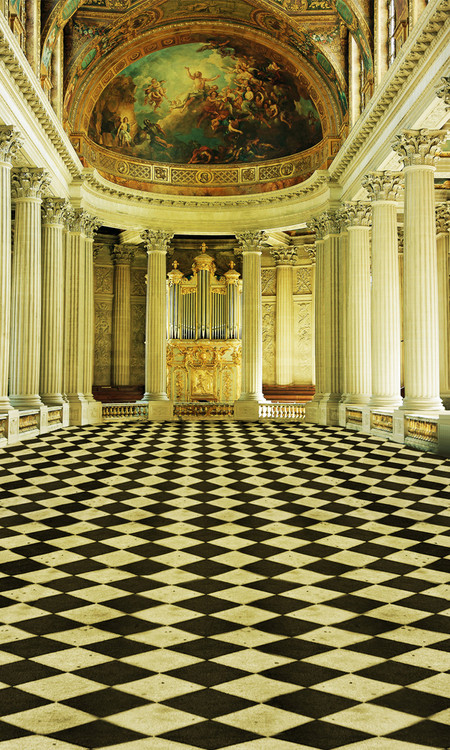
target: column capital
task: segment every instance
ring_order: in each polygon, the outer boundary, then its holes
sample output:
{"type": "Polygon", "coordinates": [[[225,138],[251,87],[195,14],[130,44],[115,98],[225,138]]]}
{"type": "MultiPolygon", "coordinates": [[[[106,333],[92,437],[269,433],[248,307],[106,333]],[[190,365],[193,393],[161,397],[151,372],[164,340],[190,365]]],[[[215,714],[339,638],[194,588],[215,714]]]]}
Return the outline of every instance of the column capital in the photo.
{"type": "Polygon", "coordinates": [[[12,126],[0,125],[0,162],[11,164],[22,144],[22,140],[21,136],[12,126]]]}
{"type": "Polygon", "coordinates": [[[447,234],[450,230],[450,202],[447,202],[436,205],[436,234],[447,234]]]}
{"type": "Polygon", "coordinates": [[[295,265],[298,257],[296,248],[292,246],[283,246],[281,245],[270,248],[270,255],[274,258],[276,266],[289,265],[295,265]]]}
{"type": "Polygon", "coordinates": [[[341,230],[341,224],[340,215],[338,211],[334,210],[326,210],[321,216],[322,220],[324,223],[324,237],[331,234],[339,234],[341,230]]]}
{"type": "Polygon", "coordinates": [[[313,261],[314,261],[316,257],[316,247],[315,243],[310,243],[312,244],[306,244],[302,247],[313,261]]]}
{"type": "Polygon", "coordinates": [[[69,231],[73,233],[79,233],[90,239],[92,239],[94,235],[94,231],[99,227],[101,223],[99,219],[83,209],[79,208],[72,210],[68,215],[67,219],[69,231]]]}
{"type": "Polygon", "coordinates": [[[261,246],[265,239],[265,232],[263,231],[252,232],[250,231],[240,233],[236,233],[236,238],[238,241],[240,246],[238,252],[261,252],[261,246]]]}
{"type": "Polygon", "coordinates": [[[345,203],[340,212],[340,215],[343,226],[348,227],[369,227],[371,223],[371,209],[369,205],[360,201],[356,201],[353,203],[345,203]]]}
{"type": "Polygon", "coordinates": [[[70,205],[67,200],[59,198],[49,197],[43,199],[41,208],[42,220],[42,224],[60,225],[64,225],[71,209],[70,205]]]}
{"type": "Polygon", "coordinates": [[[26,198],[42,198],[42,192],[49,186],[50,178],[48,174],[45,170],[39,168],[25,167],[15,168],[12,173],[11,182],[12,196],[17,199],[26,198]]]}
{"type": "Polygon", "coordinates": [[[147,253],[154,252],[162,252],[167,253],[171,241],[173,237],[173,233],[160,230],[152,230],[148,229],[141,232],[141,237],[144,243],[145,249],[147,253]]]}
{"type": "Polygon", "coordinates": [[[374,171],[363,176],[362,185],[366,190],[371,201],[395,201],[397,192],[401,182],[401,173],[385,171],[374,171]]]}
{"type": "Polygon", "coordinates": [[[127,265],[131,264],[134,258],[136,249],[136,245],[126,244],[122,244],[118,245],[114,245],[110,250],[110,254],[112,258],[115,265],[127,265]]]}
{"type": "Polygon", "coordinates": [[[442,85],[436,90],[436,94],[438,97],[443,99],[447,110],[450,110],[450,75],[441,77],[442,85]]]}
{"type": "Polygon", "coordinates": [[[326,232],[326,224],[322,213],[322,215],[317,216],[306,222],[307,228],[315,232],[315,238],[316,242],[323,240],[326,232]]]}
{"type": "Polygon", "coordinates": [[[440,150],[440,146],[447,134],[445,130],[430,130],[423,129],[419,130],[404,130],[396,136],[392,146],[393,150],[397,153],[402,161],[404,167],[411,166],[434,166],[439,155],[440,150]]]}

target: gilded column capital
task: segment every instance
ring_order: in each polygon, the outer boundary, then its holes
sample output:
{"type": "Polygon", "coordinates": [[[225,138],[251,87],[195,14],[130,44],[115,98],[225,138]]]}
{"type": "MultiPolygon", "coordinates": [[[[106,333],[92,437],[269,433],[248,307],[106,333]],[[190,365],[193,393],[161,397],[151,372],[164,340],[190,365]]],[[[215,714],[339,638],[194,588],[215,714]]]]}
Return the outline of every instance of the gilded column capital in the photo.
{"type": "Polygon", "coordinates": [[[450,230],[450,202],[447,202],[436,205],[436,234],[447,234],[450,230]]]}
{"type": "Polygon", "coordinates": [[[239,248],[241,252],[261,252],[261,246],[265,239],[265,231],[259,231],[255,232],[247,231],[248,232],[237,233],[235,236],[239,243],[239,248]]]}
{"type": "Polygon", "coordinates": [[[441,77],[442,84],[436,91],[436,95],[444,101],[447,110],[450,110],[450,75],[441,77]]]}
{"type": "Polygon", "coordinates": [[[360,201],[356,201],[353,203],[345,203],[343,208],[341,209],[340,214],[342,225],[348,228],[355,227],[369,227],[371,223],[371,209],[369,205],[360,201]]]}
{"type": "Polygon", "coordinates": [[[136,249],[136,245],[126,244],[122,244],[118,245],[115,245],[111,248],[110,253],[112,258],[115,265],[126,265],[131,264],[134,258],[136,249]]]}
{"type": "Polygon", "coordinates": [[[28,198],[41,198],[43,191],[47,188],[50,183],[50,178],[48,174],[45,170],[39,168],[25,167],[13,169],[11,180],[11,185],[12,195],[15,199],[28,198]]]}
{"type": "Polygon", "coordinates": [[[21,136],[12,126],[0,125],[0,162],[11,164],[22,144],[22,140],[21,136]]]}
{"type": "Polygon", "coordinates": [[[308,221],[306,223],[307,228],[315,232],[315,236],[316,242],[323,240],[326,232],[326,224],[322,213],[322,215],[315,217],[308,221]]]}
{"type": "Polygon", "coordinates": [[[366,190],[371,201],[395,201],[398,190],[400,186],[402,177],[400,173],[385,171],[374,171],[363,176],[362,185],[366,190]]]}
{"type": "Polygon", "coordinates": [[[60,225],[64,225],[71,210],[70,205],[67,200],[53,197],[48,197],[43,199],[41,208],[42,224],[60,225]]]}
{"type": "Polygon", "coordinates": [[[270,254],[274,258],[276,266],[283,265],[295,265],[298,257],[296,248],[291,246],[281,246],[272,247],[270,250],[270,254]]]}
{"type": "Polygon", "coordinates": [[[151,230],[147,229],[141,233],[141,237],[144,243],[144,246],[147,253],[154,252],[160,252],[167,253],[171,241],[173,237],[173,233],[161,230],[151,230]]]}
{"type": "Polygon", "coordinates": [[[92,239],[94,235],[94,231],[99,227],[101,223],[99,219],[83,209],[80,208],[74,209],[69,213],[67,220],[69,232],[82,234],[89,239],[92,239]]]}
{"type": "Polygon", "coordinates": [[[404,167],[411,166],[434,166],[440,153],[440,147],[447,134],[445,130],[422,130],[405,130],[396,136],[392,146],[393,150],[397,153],[402,161],[404,167]]]}

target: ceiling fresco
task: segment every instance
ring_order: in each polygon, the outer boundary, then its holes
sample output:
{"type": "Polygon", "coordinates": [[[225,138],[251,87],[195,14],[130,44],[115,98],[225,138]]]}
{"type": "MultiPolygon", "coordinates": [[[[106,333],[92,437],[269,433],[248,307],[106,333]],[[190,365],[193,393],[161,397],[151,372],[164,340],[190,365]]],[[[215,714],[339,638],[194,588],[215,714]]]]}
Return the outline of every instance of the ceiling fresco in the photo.
{"type": "Polygon", "coordinates": [[[216,38],[202,43],[196,42],[160,50],[137,60],[115,77],[103,91],[92,113],[88,134],[95,143],[133,157],[166,163],[183,164],[221,164],[276,159],[303,151],[319,143],[323,135],[319,114],[307,91],[300,86],[293,76],[268,57],[258,46],[229,38],[216,38]]]}

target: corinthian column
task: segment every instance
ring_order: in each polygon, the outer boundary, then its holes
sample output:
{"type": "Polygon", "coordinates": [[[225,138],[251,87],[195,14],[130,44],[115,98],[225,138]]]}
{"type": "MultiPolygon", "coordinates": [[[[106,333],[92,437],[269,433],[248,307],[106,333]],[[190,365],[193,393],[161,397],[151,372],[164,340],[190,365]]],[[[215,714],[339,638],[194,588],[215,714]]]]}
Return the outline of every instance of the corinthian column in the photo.
{"type": "Polygon", "coordinates": [[[111,253],[115,267],[114,276],[113,330],[112,337],[112,382],[114,386],[130,385],[130,350],[131,328],[131,265],[135,252],[135,245],[115,245],[111,253]]]}
{"type": "Polygon", "coordinates": [[[15,224],[12,278],[10,401],[14,407],[24,409],[41,407],[42,403],[39,396],[40,353],[41,329],[41,215],[40,211],[42,190],[49,185],[49,178],[42,169],[24,167],[13,171],[12,178],[12,189],[15,200],[15,224]]]}
{"type": "Polygon", "coordinates": [[[93,248],[94,236],[95,231],[101,223],[99,219],[84,211],[84,216],[82,226],[82,237],[81,249],[84,256],[85,273],[84,294],[84,343],[83,392],[85,397],[88,402],[94,402],[92,391],[94,368],[94,291],[93,270],[94,252],[93,248]]]}
{"type": "Polygon", "coordinates": [[[371,407],[391,408],[400,406],[402,402],[400,394],[400,316],[399,267],[396,206],[395,199],[400,180],[400,175],[387,172],[374,172],[365,176],[362,182],[372,200],[372,274],[371,319],[372,388],[371,407]]]}
{"type": "Polygon", "coordinates": [[[370,312],[370,248],[369,243],[370,207],[360,202],[347,203],[341,213],[343,224],[347,226],[348,237],[347,260],[347,283],[346,288],[347,300],[346,323],[347,327],[346,346],[346,385],[348,393],[345,403],[354,404],[367,404],[371,394],[371,352],[370,337],[371,333],[370,312]]]}
{"type": "Polygon", "coordinates": [[[406,130],[397,136],[393,148],[404,162],[405,195],[404,250],[404,315],[405,337],[404,351],[405,369],[405,398],[402,408],[411,411],[443,410],[443,405],[440,397],[439,380],[439,329],[437,263],[434,194],[434,171],[439,147],[445,134],[440,131],[406,130]]]}
{"type": "Polygon", "coordinates": [[[8,387],[10,352],[10,324],[11,302],[11,168],[12,162],[21,144],[20,136],[10,126],[0,125],[0,298],[1,302],[0,307],[0,413],[10,410],[11,406],[8,396],[8,387]]]}
{"type": "MultiPolygon", "coordinates": [[[[167,334],[166,329],[166,295],[166,253],[173,234],[157,230],[145,230],[142,235],[148,258],[147,294],[146,303],[146,330],[145,393],[142,400],[146,402],[161,401],[168,401],[167,390],[166,345],[167,334]]],[[[166,416],[170,416],[168,411],[166,416]]]]}
{"type": "Polygon", "coordinates": [[[324,263],[323,287],[324,299],[324,308],[323,312],[325,316],[323,329],[324,341],[324,385],[325,393],[322,403],[322,410],[326,408],[325,417],[326,424],[338,424],[338,406],[341,390],[341,375],[339,341],[340,315],[339,296],[339,288],[340,220],[336,212],[328,211],[321,215],[324,223],[324,243],[323,247],[324,263]]]}
{"type": "Polygon", "coordinates": [[[246,232],[236,235],[242,250],[243,263],[242,322],[242,355],[241,378],[241,395],[235,407],[235,414],[238,419],[256,420],[259,415],[259,402],[264,400],[262,389],[262,304],[261,281],[261,244],[264,236],[263,232],[246,232]]]}
{"type": "Polygon", "coordinates": [[[63,372],[63,333],[64,311],[64,285],[62,281],[64,275],[63,248],[65,220],[70,206],[65,200],[56,198],[44,198],[42,206],[42,315],[41,338],[40,383],[40,393],[42,401],[49,406],[62,405],[64,400],[62,394],[63,372]]]}
{"type": "Polygon", "coordinates": [[[450,249],[449,233],[450,229],[450,203],[437,205],[436,213],[437,251],[438,273],[438,296],[439,318],[439,329],[440,393],[446,409],[450,408],[449,350],[449,271],[448,256],[450,249]]]}
{"type": "Polygon", "coordinates": [[[322,217],[317,217],[306,223],[307,227],[315,231],[315,266],[314,289],[314,326],[315,336],[314,340],[315,350],[315,395],[311,402],[307,403],[305,409],[307,421],[316,423],[325,422],[321,417],[319,407],[325,393],[325,308],[324,285],[325,272],[324,261],[324,244],[325,222],[322,217]]]}
{"type": "Polygon", "coordinates": [[[287,386],[293,383],[294,320],[293,287],[293,266],[298,258],[295,248],[291,247],[280,246],[272,248],[270,252],[276,263],[276,381],[277,385],[287,386]]]}

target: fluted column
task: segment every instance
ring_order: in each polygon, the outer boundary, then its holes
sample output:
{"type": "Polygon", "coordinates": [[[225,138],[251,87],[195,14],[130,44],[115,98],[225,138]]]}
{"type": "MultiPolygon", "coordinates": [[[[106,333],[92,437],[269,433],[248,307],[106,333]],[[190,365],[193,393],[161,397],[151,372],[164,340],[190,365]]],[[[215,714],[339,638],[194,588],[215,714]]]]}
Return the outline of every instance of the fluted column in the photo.
{"type": "Polygon", "coordinates": [[[84,256],[85,271],[84,306],[85,321],[84,326],[84,357],[83,380],[83,392],[87,401],[94,402],[92,390],[94,371],[94,282],[93,278],[94,268],[94,250],[93,246],[94,242],[94,233],[101,223],[99,219],[86,212],[85,213],[83,227],[83,233],[82,252],[84,256]]]}
{"type": "Polygon", "coordinates": [[[114,292],[112,338],[112,382],[114,386],[129,385],[130,381],[131,308],[131,265],[135,252],[135,245],[115,245],[111,253],[115,267],[114,272],[114,292]]]}
{"type": "Polygon", "coordinates": [[[8,396],[8,388],[10,353],[11,294],[11,170],[12,162],[21,144],[20,136],[10,126],[0,125],[0,301],[0,413],[10,410],[11,406],[8,396]]]}
{"type": "Polygon", "coordinates": [[[43,403],[50,406],[63,405],[62,391],[63,385],[63,336],[64,314],[64,267],[63,248],[65,220],[70,206],[65,200],[56,198],[44,198],[42,206],[42,315],[41,338],[40,381],[40,393],[43,403]]]}
{"type": "Polygon", "coordinates": [[[271,255],[275,259],[276,269],[276,384],[285,386],[293,383],[294,323],[293,280],[293,266],[297,259],[296,249],[288,246],[279,246],[271,249],[271,255]]]}
{"type": "Polygon", "coordinates": [[[12,191],[15,198],[15,225],[12,276],[10,392],[10,402],[14,407],[24,409],[42,406],[39,394],[41,324],[41,201],[42,192],[50,182],[47,174],[41,169],[24,167],[13,171],[12,178],[12,191]]]}
{"type": "MultiPolygon", "coordinates": [[[[322,401],[325,393],[325,307],[324,284],[325,271],[324,262],[324,241],[325,223],[322,218],[316,218],[307,223],[307,227],[315,231],[315,271],[314,294],[315,341],[315,394],[313,400],[315,406],[322,401]]],[[[314,414],[308,415],[309,405],[307,405],[307,416],[312,421],[316,421],[314,414]]]]}
{"type": "Polygon", "coordinates": [[[404,352],[405,364],[405,396],[402,408],[411,411],[443,410],[443,405],[440,397],[439,378],[439,329],[437,263],[434,194],[434,172],[438,151],[444,135],[442,131],[406,130],[396,137],[393,148],[404,162],[405,197],[404,246],[404,314],[405,336],[404,352]]]}
{"type": "Polygon", "coordinates": [[[167,401],[166,341],[167,337],[166,326],[166,252],[173,234],[157,230],[147,230],[142,234],[148,257],[147,293],[146,306],[146,343],[145,376],[145,393],[142,401],[167,401]]]}
{"type": "Polygon", "coordinates": [[[249,401],[258,402],[264,400],[262,390],[262,303],[261,280],[261,243],[264,236],[262,232],[246,232],[236,235],[242,249],[243,265],[242,276],[243,280],[242,319],[242,351],[241,390],[240,401],[249,401]]]}
{"type": "Polygon", "coordinates": [[[347,263],[347,278],[346,293],[347,297],[346,374],[347,395],[345,403],[353,404],[367,404],[371,394],[371,352],[370,337],[371,333],[370,312],[370,248],[369,243],[370,207],[360,202],[346,204],[341,213],[343,223],[347,226],[348,236],[347,263]]]}
{"type": "Polygon", "coordinates": [[[440,372],[439,376],[440,384],[440,394],[446,409],[450,408],[449,344],[449,269],[448,256],[450,249],[449,233],[450,229],[450,203],[437,205],[436,214],[437,252],[438,275],[439,339],[439,352],[440,372]]]}
{"type": "Polygon", "coordinates": [[[325,316],[323,332],[324,338],[324,377],[325,401],[327,405],[327,424],[338,424],[337,406],[331,406],[339,403],[341,389],[341,381],[339,339],[339,329],[340,325],[339,316],[339,281],[340,223],[337,213],[333,211],[328,211],[321,215],[324,223],[324,244],[323,248],[324,264],[324,275],[323,279],[324,289],[324,310],[325,316]]]}
{"type": "Polygon", "coordinates": [[[402,401],[400,394],[400,316],[399,267],[396,206],[395,199],[400,180],[400,175],[388,172],[374,172],[365,176],[362,182],[372,200],[372,273],[371,318],[372,395],[369,403],[371,407],[395,408],[401,405],[402,401]]]}

